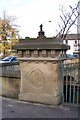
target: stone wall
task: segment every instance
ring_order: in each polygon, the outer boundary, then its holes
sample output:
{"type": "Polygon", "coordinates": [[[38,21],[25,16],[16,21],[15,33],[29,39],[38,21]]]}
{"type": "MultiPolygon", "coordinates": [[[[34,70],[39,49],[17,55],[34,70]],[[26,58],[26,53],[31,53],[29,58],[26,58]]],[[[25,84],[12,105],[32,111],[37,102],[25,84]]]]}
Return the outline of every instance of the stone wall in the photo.
{"type": "Polygon", "coordinates": [[[20,76],[19,63],[17,62],[13,62],[15,63],[8,63],[0,64],[0,95],[6,96],[7,97],[18,98],[18,97],[20,90],[20,76]]]}

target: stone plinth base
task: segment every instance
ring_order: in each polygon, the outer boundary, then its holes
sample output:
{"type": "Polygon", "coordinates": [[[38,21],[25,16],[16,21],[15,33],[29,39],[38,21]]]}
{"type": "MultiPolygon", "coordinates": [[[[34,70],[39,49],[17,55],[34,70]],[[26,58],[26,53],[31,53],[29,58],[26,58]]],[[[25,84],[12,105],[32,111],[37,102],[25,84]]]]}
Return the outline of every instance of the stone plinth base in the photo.
{"type": "Polygon", "coordinates": [[[41,103],[46,104],[57,105],[61,103],[61,95],[57,96],[54,96],[46,94],[42,94],[30,93],[20,93],[19,98],[21,100],[32,102],[41,103]]]}
{"type": "Polygon", "coordinates": [[[49,104],[57,105],[57,104],[61,103],[61,78],[60,73],[59,62],[57,61],[53,61],[53,59],[47,60],[45,61],[42,59],[38,61],[32,60],[27,60],[27,57],[26,60],[20,63],[21,75],[21,87],[20,92],[19,99],[29,101],[42,103],[49,104]]]}

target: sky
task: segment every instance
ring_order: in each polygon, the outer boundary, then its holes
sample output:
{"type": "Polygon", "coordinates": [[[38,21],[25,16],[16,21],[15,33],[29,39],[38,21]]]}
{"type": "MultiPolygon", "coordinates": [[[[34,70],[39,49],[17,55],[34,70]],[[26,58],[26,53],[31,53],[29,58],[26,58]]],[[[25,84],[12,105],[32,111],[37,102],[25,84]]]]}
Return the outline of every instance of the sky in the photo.
{"type": "MultiPolygon", "coordinates": [[[[56,35],[57,34],[56,30],[58,29],[58,25],[60,22],[60,10],[59,10],[62,4],[67,11],[69,7],[69,5],[70,5],[74,7],[75,5],[76,3],[77,5],[78,0],[0,0],[0,17],[2,17],[2,14],[4,10],[6,11],[8,16],[15,16],[17,17],[16,24],[20,26],[19,29],[19,33],[22,38],[29,37],[36,37],[38,36],[39,28],[40,24],[43,24],[43,31],[45,31],[45,35],[48,37],[51,37],[56,35]],[[47,22],[49,21],[51,20],[51,22],[47,22]]],[[[73,30],[75,33],[75,28],[73,30]]]]}

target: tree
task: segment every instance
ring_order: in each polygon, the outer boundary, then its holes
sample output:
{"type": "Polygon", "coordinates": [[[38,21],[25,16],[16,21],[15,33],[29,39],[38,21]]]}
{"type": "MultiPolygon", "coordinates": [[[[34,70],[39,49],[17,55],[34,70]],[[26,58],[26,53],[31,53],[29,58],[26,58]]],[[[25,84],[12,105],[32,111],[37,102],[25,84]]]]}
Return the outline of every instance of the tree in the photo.
{"type": "Polygon", "coordinates": [[[11,54],[12,52],[12,45],[16,44],[17,42],[18,44],[19,35],[18,34],[19,30],[18,32],[18,26],[14,24],[15,18],[16,17],[11,16],[7,16],[5,10],[3,13],[3,18],[0,18],[0,51],[2,52],[3,56],[4,57],[11,54]]]}
{"type": "Polygon", "coordinates": [[[78,11],[78,9],[79,1],[76,6],[73,8],[73,7],[69,5],[70,11],[68,12],[65,10],[64,9],[63,5],[60,10],[61,10],[61,13],[60,18],[62,23],[60,24],[59,25],[59,29],[60,29],[56,37],[60,37],[64,40],[66,36],[70,31],[70,28],[74,25],[76,25],[77,27],[76,21],[78,17],[80,14],[78,11]]]}

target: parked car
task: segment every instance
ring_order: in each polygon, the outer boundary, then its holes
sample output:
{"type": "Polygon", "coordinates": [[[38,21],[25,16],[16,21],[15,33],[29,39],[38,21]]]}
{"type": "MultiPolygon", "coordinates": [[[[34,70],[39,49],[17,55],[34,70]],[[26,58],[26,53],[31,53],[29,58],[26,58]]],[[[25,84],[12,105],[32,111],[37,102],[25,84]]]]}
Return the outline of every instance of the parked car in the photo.
{"type": "Polygon", "coordinates": [[[72,54],[74,55],[68,54],[66,54],[66,57],[69,58],[78,58],[80,56],[77,54],[72,54]]]}
{"type": "Polygon", "coordinates": [[[70,54],[66,54],[66,57],[69,58],[74,58],[74,56],[70,54]]]}
{"type": "Polygon", "coordinates": [[[79,57],[79,55],[77,54],[73,54],[74,57],[79,57]]]}
{"type": "Polygon", "coordinates": [[[16,58],[19,56],[8,56],[4,58],[0,61],[0,63],[5,63],[8,62],[6,63],[13,62],[19,62],[16,58]]]}

